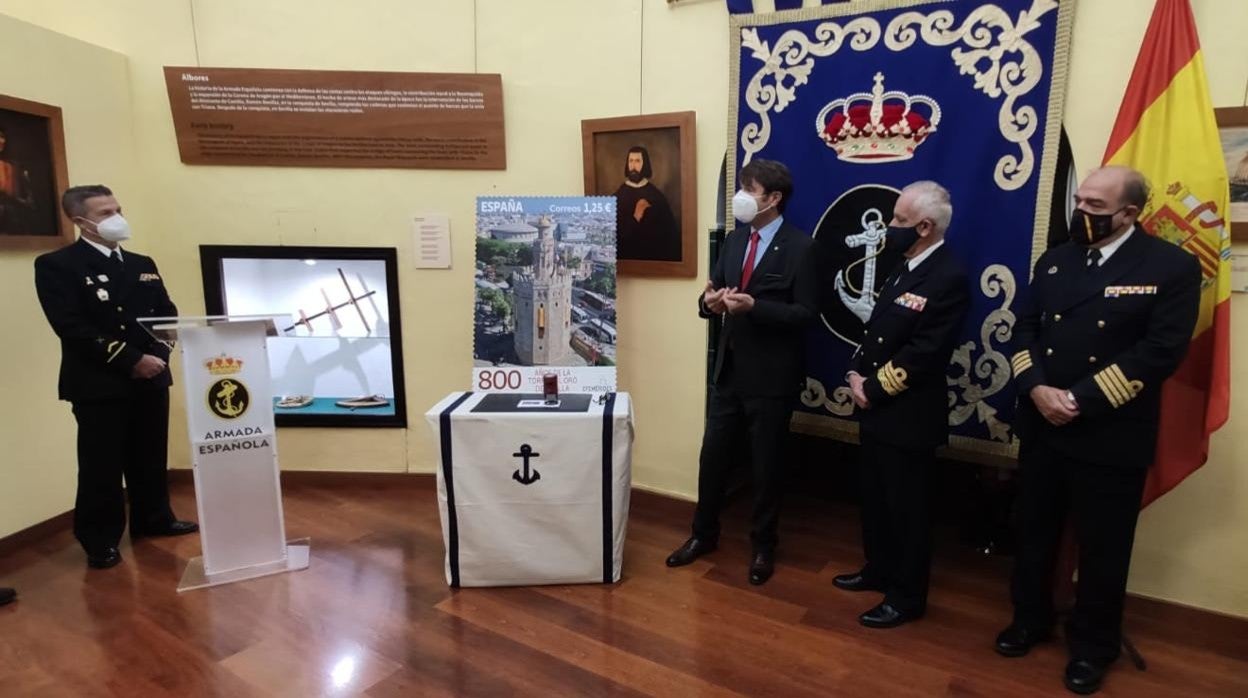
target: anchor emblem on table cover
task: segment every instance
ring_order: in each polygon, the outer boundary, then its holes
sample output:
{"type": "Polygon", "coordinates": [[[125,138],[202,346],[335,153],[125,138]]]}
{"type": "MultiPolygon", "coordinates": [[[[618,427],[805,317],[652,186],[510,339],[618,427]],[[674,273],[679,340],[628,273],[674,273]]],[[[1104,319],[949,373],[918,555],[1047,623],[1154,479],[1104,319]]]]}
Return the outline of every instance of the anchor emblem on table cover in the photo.
{"type": "Polygon", "coordinates": [[[531,467],[530,463],[531,459],[540,457],[540,454],[533,451],[532,447],[528,444],[523,444],[517,453],[513,453],[513,457],[524,459],[522,469],[518,469],[513,472],[513,479],[525,486],[529,485],[540,479],[540,474],[536,469],[531,467]]]}

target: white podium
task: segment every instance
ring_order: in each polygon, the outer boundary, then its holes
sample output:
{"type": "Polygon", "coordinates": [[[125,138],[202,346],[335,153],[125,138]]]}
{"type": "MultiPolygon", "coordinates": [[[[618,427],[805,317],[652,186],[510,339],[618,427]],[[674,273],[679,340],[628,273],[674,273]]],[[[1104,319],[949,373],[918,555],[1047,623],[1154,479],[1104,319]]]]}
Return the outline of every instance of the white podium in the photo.
{"type": "Polygon", "coordinates": [[[272,316],[213,316],[140,319],[145,328],[163,342],[177,340],[180,350],[203,556],[190,560],[176,590],[180,592],[308,568],[311,545],[305,540],[288,543],[285,536],[266,337],[277,334],[272,316]]]}

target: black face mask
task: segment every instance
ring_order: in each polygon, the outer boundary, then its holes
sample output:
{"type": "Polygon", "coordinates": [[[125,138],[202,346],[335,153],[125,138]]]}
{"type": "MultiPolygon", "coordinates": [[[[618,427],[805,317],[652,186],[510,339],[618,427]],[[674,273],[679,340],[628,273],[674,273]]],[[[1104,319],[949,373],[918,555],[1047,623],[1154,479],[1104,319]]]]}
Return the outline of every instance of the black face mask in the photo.
{"type": "Polygon", "coordinates": [[[1073,212],[1068,232],[1071,241],[1080,245],[1089,246],[1112,236],[1114,232],[1113,217],[1126,208],[1124,207],[1111,213],[1105,214],[1094,214],[1078,209],[1073,212]]]}
{"type": "Polygon", "coordinates": [[[887,228],[885,239],[887,247],[892,248],[903,254],[911,248],[921,238],[916,226],[907,227],[891,226],[887,228]]]}

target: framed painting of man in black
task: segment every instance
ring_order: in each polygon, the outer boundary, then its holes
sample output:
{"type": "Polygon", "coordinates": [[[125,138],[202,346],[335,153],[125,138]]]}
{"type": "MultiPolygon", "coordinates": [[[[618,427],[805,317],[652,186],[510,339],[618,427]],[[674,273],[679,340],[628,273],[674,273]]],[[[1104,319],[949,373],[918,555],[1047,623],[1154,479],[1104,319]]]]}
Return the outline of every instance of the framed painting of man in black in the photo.
{"type": "Polygon", "coordinates": [[[613,196],[617,197],[617,268],[620,275],[689,277],[697,274],[696,245],[696,159],[694,111],[675,113],[583,120],[582,131],[585,189],[587,195],[613,196]]]}
{"type": "Polygon", "coordinates": [[[72,242],[72,226],[60,211],[58,196],[67,186],[65,150],[61,110],[57,107],[7,96],[0,94],[0,247],[9,248],[55,247],[72,242]]]}

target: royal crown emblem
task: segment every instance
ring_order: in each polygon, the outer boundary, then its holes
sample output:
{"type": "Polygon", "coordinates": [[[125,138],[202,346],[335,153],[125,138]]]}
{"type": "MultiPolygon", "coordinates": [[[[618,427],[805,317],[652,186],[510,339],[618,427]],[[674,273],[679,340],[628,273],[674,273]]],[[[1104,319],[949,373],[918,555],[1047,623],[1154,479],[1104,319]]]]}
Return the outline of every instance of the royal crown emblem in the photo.
{"type": "Polygon", "coordinates": [[[900,91],[884,91],[884,73],[877,72],[874,77],[875,84],[871,93],[856,93],[829,103],[818,113],[816,130],[827,146],[835,151],[839,160],[858,163],[884,163],[910,159],[916,150],[937,127],[941,116],[941,109],[933,98],[923,95],[909,95],[900,91]],[[926,106],[927,116],[913,110],[916,105],[926,106]]]}
{"type": "Polygon", "coordinates": [[[230,375],[239,373],[243,365],[243,360],[230,357],[223,353],[219,356],[205,361],[205,366],[211,375],[230,375]]]}

